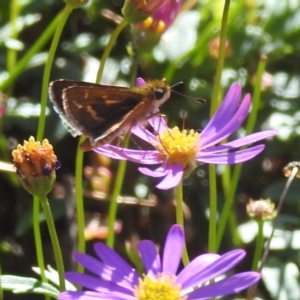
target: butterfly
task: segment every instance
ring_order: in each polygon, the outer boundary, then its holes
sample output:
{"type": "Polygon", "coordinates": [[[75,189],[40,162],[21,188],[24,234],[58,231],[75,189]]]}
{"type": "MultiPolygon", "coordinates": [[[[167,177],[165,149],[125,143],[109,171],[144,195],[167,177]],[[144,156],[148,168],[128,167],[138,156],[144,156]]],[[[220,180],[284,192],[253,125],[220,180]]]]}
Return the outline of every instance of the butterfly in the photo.
{"type": "Polygon", "coordinates": [[[165,79],[161,80],[150,81],[141,87],[136,87],[130,88],[97,84],[61,79],[50,83],[49,89],[50,99],[56,111],[69,131],[74,136],[83,135],[88,138],[79,146],[84,152],[101,146],[110,142],[124,132],[130,131],[132,127],[138,124],[144,125],[148,119],[159,113],[159,108],[170,96],[170,88],[165,79]]]}

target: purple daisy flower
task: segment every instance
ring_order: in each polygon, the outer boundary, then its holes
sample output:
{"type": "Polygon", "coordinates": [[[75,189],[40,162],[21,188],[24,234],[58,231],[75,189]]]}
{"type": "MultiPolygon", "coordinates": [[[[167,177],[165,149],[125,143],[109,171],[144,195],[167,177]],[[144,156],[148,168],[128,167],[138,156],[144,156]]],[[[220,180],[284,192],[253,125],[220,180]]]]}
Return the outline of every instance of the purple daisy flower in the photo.
{"type": "MultiPolygon", "coordinates": [[[[116,159],[124,160],[125,159],[139,163],[149,165],[160,164],[160,166],[154,170],[140,166],[139,171],[148,176],[163,178],[156,187],[162,189],[169,189],[178,185],[182,178],[187,176],[196,166],[196,163],[227,164],[235,164],[244,162],[251,159],[263,151],[265,146],[261,144],[242,150],[238,150],[239,148],[273,136],[277,133],[273,130],[269,130],[251,134],[242,138],[219,145],[220,142],[225,139],[238,129],[245,119],[248,113],[251,102],[251,98],[250,93],[246,95],[240,105],[241,93],[241,87],[237,84],[232,84],[221,105],[207,125],[200,133],[193,130],[179,130],[177,126],[172,129],[168,128],[164,118],[160,116],[149,119],[149,122],[157,136],[142,126],[136,126],[130,131],[143,140],[151,144],[156,149],[152,150],[142,150],[126,149],[110,145],[105,145],[94,150],[98,153],[116,159]]],[[[137,81],[137,85],[142,85],[143,81],[140,77],[137,81]]]]}
{"type": "Polygon", "coordinates": [[[222,255],[214,254],[204,254],[197,257],[193,260],[181,271],[177,275],[177,270],[180,262],[184,244],[184,233],[182,227],[178,225],[173,225],[170,230],[167,237],[161,261],[156,249],[155,245],[152,241],[146,240],[139,242],[137,247],[144,265],[145,271],[145,275],[141,276],[114,251],[104,244],[100,243],[96,243],[94,247],[96,253],[99,259],[96,259],[86,254],[76,253],[73,257],[88,270],[94,275],[90,275],[74,272],[68,272],[65,277],[74,283],[81,285],[87,289],[86,291],[70,291],[64,292],[59,295],[59,300],[69,300],[116,299],[120,300],[163,299],[171,299],[178,300],[182,299],[195,300],[205,299],[237,293],[247,288],[257,282],[260,278],[260,273],[251,271],[236,274],[221,280],[216,280],[217,277],[232,269],[235,265],[243,259],[246,253],[241,249],[230,251],[222,255]],[[211,284],[210,280],[217,281],[211,284]]]}

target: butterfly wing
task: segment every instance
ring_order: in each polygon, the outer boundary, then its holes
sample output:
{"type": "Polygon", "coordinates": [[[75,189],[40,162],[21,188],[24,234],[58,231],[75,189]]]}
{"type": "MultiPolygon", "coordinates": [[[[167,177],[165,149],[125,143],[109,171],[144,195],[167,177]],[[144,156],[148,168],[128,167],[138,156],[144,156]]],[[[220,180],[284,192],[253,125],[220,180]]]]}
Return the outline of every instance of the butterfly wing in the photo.
{"type": "Polygon", "coordinates": [[[76,128],[80,133],[89,137],[93,143],[93,141],[101,139],[111,132],[117,129],[123,121],[125,117],[143,101],[143,95],[140,93],[134,92],[126,88],[102,85],[98,86],[73,86],[63,90],[63,110],[67,118],[76,128]],[[125,93],[127,97],[123,97],[125,93]]]}
{"type": "Polygon", "coordinates": [[[82,134],[81,133],[76,126],[71,120],[67,118],[64,108],[62,94],[63,96],[63,90],[70,87],[76,87],[80,86],[85,87],[91,87],[89,86],[96,87],[100,85],[86,82],[82,82],[70,80],[61,79],[61,80],[54,81],[50,83],[49,87],[49,91],[50,99],[53,104],[54,109],[58,114],[60,117],[62,121],[62,123],[66,128],[72,135],[74,137],[75,137],[82,134]]]}

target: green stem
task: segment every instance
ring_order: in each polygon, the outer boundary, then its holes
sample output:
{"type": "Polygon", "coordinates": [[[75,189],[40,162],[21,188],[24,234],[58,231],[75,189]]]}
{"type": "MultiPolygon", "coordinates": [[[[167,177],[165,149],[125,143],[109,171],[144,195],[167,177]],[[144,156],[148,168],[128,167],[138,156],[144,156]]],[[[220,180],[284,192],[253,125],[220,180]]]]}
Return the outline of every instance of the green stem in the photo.
{"type": "Polygon", "coordinates": [[[260,221],[257,221],[258,228],[258,232],[256,240],[256,244],[253,261],[252,265],[252,269],[253,271],[257,271],[258,269],[258,264],[261,259],[262,255],[263,247],[263,233],[264,221],[262,220],[258,220],[260,221]]]}
{"type": "Polygon", "coordinates": [[[37,140],[41,140],[43,136],[45,127],[45,116],[46,118],[45,110],[47,102],[48,96],[48,90],[50,75],[51,68],[53,63],[54,57],[58,44],[62,31],[67,20],[73,8],[67,4],[60,16],[60,19],[57,25],[56,29],[50,48],[44,70],[42,86],[41,101],[41,110],[39,120],[37,136],[37,140]]]}
{"type": "Polygon", "coordinates": [[[43,46],[48,42],[57,26],[58,22],[60,19],[61,14],[59,14],[59,15],[55,17],[51,23],[45,30],[41,36],[39,38],[26,53],[14,67],[9,74],[9,75],[0,85],[0,90],[3,91],[12,85],[13,81],[23,72],[31,58],[37,53],[38,53],[43,46]]]}
{"type": "MultiPolygon", "coordinates": [[[[123,160],[119,162],[116,178],[113,191],[111,198],[108,217],[108,236],[106,242],[107,245],[112,248],[114,247],[115,235],[114,225],[115,223],[117,212],[117,207],[118,205],[117,200],[121,192],[123,185],[127,162],[126,160],[123,160]]],[[[125,149],[128,146],[129,142],[129,135],[128,135],[125,141],[124,145],[125,149]]]]}
{"type": "Polygon", "coordinates": [[[217,67],[215,78],[214,87],[213,85],[212,100],[211,105],[210,116],[213,116],[214,113],[218,107],[220,103],[221,99],[218,99],[218,94],[219,96],[221,78],[224,64],[225,56],[225,49],[227,34],[228,13],[229,13],[230,0],[226,0],[225,3],[223,11],[221,28],[220,35],[220,49],[218,58],[217,67]]]}
{"type": "MultiPolygon", "coordinates": [[[[176,208],[176,222],[177,224],[182,226],[183,230],[184,228],[184,221],[183,202],[183,188],[182,181],[176,186],[175,190],[176,208]]],[[[185,267],[189,262],[189,259],[187,249],[185,243],[183,250],[182,256],[182,260],[185,267]]]]}
{"type": "Polygon", "coordinates": [[[217,209],[217,194],[216,179],[216,175],[215,166],[213,165],[209,165],[209,182],[210,198],[209,219],[209,224],[208,245],[208,250],[211,254],[211,252],[216,252],[216,229],[217,209]]]}
{"type": "Polygon", "coordinates": [[[65,289],[64,270],[64,266],[60,247],[55,227],[54,221],[52,215],[50,206],[48,200],[46,196],[39,196],[40,203],[41,203],[46,220],[50,236],[55,258],[57,271],[58,271],[59,279],[59,285],[60,291],[64,291],[65,289]]]}
{"type": "MultiPolygon", "coordinates": [[[[14,39],[16,39],[18,35],[17,26],[16,28],[17,19],[19,15],[21,8],[20,9],[20,4],[18,0],[13,0],[11,1],[10,18],[9,22],[11,31],[10,37],[14,39]]],[[[7,57],[7,69],[9,73],[14,67],[16,62],[17,55],[17,51],[14,49],[8,48],[7,57]]]]}
{"type": "MultiPolygon", "coordinates": [[[[34,196],[33,199],[33,216],[35,216],[33,219],[33,226],[35,245],[37,258],[38,266],[40,269],[41,274],[40,275],[43,282],[48,282],[48,281],[45,275],[45,266],[43,254],[43,250],[41,236],[40,230],[39,215],[40,204],[39,199],[38,197],[34,196]]],[[[50,297],[45,295],[45,299],[50,299],[50,297]]]]}
{"type": "MultiPolygon", "coordinates": [[[[221,27],[220,40],[220,47],[219,56],[213,89],[212,95],[212,99],[210,111],[210,116],[212,116],[216,110],[219,105],[218,96],[219,94],[221,77],[224,64],[225,54],[225,48],[227,27],[228,15],[229,10],[230,0],[226,0],[224,7],[221,27]]],[[[209,229],[209,237],[208,246],[209,252],[216,252],[216,228],[217,206],[216,179],[216,175],[215,166],[211,165],[209,167],[209,174],[210,206],[209,229]]]]}
{"type": "Polygon", "coordinates": [[[111,36],[109,41],[105,49],[101,58],[100,65],[96,78],[96,83],[100,83],[103,74],[105,63],[114,45],[117,38],[123,29],[128,24],[126,20],[124,18],[123,20],[116,28],[111,36]]]}
{"type": "MultiPolygon", "coordinates": [[[[81,252],[85,252],[85,239],[84,235],[85,223],[84,209],[83,198],[83,184],[82,180],[83,168],[83,160],[84,152],[80,150],[79,146],[76,154],[75,177],[75,187],[76,191],[75,195],[76,199],[77,221],[78,235],[78,251],[81,252]]],[[[77,271],[82,273],[83,269],[84,269],[82,265],[78,264],[77,267],[77,271]]],[[[79,144],[80,144],[84,141],[85,137],[81,136],[79,140],[79,144]]]]}
{"type": "MultiPolygon", "coordinates": [[[[234,199],[239,179],[240,179],[240,175],[242,168],[242,164],[239,164],[234,167],[232,178],[231,177],[230,190],[225,195],[225,202],[220,218],[218,227],[217,238],[217,249],[219,248],[225,229],[229,216],[232,210],[232,206],[234,199]]],[[[258,112],[261,93],[261,87],[262,77],[265,69],[266,63],[266,59],[263,55],[259,62],[256,74],[256,80],[255,87],[253,95],[251,113],[247,122],[246,129],[246,135],[252,132],[254,128],[256,121],[258,112]]]]}

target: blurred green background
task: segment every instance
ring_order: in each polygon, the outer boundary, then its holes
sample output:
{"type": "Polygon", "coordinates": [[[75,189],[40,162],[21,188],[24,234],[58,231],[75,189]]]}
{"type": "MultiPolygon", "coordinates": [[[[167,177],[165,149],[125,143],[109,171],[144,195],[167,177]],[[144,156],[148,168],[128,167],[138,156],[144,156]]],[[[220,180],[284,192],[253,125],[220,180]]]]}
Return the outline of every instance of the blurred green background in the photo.
{"type": "MultiPolygon", "coordinates": [[[[299,0],[265,1],[238,0],[231,3],[228,24],[228,36],[226,58],[221,81],[224,94],[232,83],[237,82],[243,86],[243,93],[252,93],[258,63],[263,54],[267,57],[266,71],[263,77],[260,109],[254,131],[274,128],[279,132],[276,138],[265,142],[266,150],[254,159],[244,164],[234,203],[231,220],[220,248],[220,253],[239,247],[245,248],[248,254],[246,258],[240,265],[238,271],[250,269],[255,242],[256,224],[247,218],[245,206],[249,198],[257,199],[269,197],[277,204],[286,180],[281,171],[288,162],[299,159],[300,105],[300,4],[299,0]]],[[[210,104],[217,63],[216,56],[224,1],[186,1],[174,24],[163,34],[157,44],[148,45],[150,38],[141,39],[131,26],[127,26],[120,35],[105,66],[102,83],[127,86],[136,75],[148,79],[161,79],[165,77],[171,85],[183,80],[184,85],[176,87],[176,91],[192,97],[200,97],[207,100],[204,105],[174,93],[162,109],[172,127],[202,129],[208,121],[210,104]]],[[[60,0],[0,0],[0,7],[0,149],[0,161],[11,162],[11,151],[31,135],[36,136],[40,105],[42,77],[51,39],[47,42],[11,80],[7,80],[22,58],[47,29],[49,25],[64,7],[64,2],[60,0]]],[[[63,31],[51,71],[51,81],[61,78],[95,82],[100,58],[121,14],[122,0],[105,1],[90,0],[87,5],[72,12],[63,31]]],[[[160,191],[155,189],[156,179],[145,177],[139,173],[135,164],[129,162],[122,195],[133,196],[134,204],[123,203],[119,205],[116,250],[124,254],[124,242],[129,241],[133,244],[139,239],[149,238],[161,245],[171,224],[175,222],[173,191],[160,191]],[[150,194],[154,194],[156,205],[152,206],[152,201],[140,202],[135,198],[148,198],[150,194]]],[[[32,197],[22,189],[15,174],[2,171],[0,175],[0,255],[2,274],[13,274],[34,277],[31,267],[36,264],[31,221],[32,197]]],[[[277,223],[277,228],[258,293],[261,299],[300,300],[299,270],[300,228],[299,184],[297,179],[293,183],[277,223]]],[[[57,174],[57,185],[49,196],[64,254],[67,269],[74,267],[70,255],[76,244],[74,233],[76,218],[74,206],[73,183],[75,160],[78,139],[73,138],[62,125],[58,116],[48,101],[45,137],[51,142],[62,165],[57,174]]],[[[84,183],[87,219],[97,220],[101,227],[100,234],[89,237],[88,251],[96,240],[105,240],[106,219],[117,162],[97,157],[96,153],[88,152],[85,156],[84,183]],[[91,195],[91,191],[104,192],[104,196],[97,194],[91,195]]],[[[191,258],[207,250],[208,228],[208,166],[201,166],[185,181],[184,190],[187,246],[191,258]]],[[[46,226],[41,215],[41,224],[46,262],[54,266],[51,246],[46,226]]],[[[5,292],[5,299],[42,299],[42,296],[14,295],[5,292]]],[[[222,211],[223,193],[221,177],[218,177],[218,209],[222,211]]],[[[245,135],[241,127],[232,138],[245,135]]],[[[223,166],[217,166],[218,174],[222,174],[223,166]]],[[[136,147],[137,142],[133,139],[130,145],[136,147]]],[[[266,225],[266,237],[271,229],[266,225]]]]}

